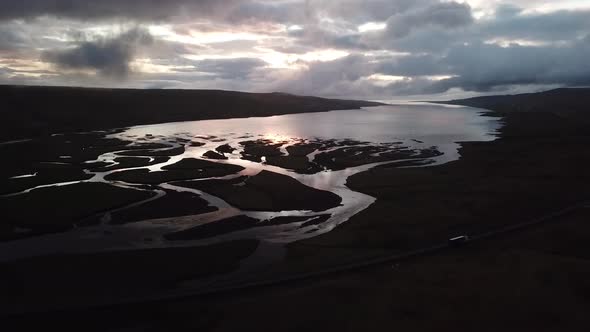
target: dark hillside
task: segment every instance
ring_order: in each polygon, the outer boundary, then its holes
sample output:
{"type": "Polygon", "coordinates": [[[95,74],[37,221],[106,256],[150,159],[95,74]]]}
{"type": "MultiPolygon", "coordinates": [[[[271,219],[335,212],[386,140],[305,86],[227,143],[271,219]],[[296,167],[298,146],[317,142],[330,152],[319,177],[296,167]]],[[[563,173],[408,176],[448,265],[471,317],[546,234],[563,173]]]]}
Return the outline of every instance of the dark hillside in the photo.
{"type": "Polygon", "coordinates": [[[528,112],[538,112],[551,113],[567,117],[590,122],[590,88],[563,88],[543,92],[513,95],[508,95],[477,97],[473,98],[448,101],[443,103],[468,106],[488,109],[501,113],[528,112]]]}
{"type": "Polygon", "coordinates": [[[370,102],[350,100],[338,100],[277,93],[258,94],[215,90],[145,90],[123,89],[101,89],[48,87],[0,86],[0,98],[3,104],[1,114],[3,118],[0,124],[0,141],[10,140],[59,132],[82,131],[116,128],[134,125],[181,121],[263,116],[360,108],[378,104],[370,102]]]}

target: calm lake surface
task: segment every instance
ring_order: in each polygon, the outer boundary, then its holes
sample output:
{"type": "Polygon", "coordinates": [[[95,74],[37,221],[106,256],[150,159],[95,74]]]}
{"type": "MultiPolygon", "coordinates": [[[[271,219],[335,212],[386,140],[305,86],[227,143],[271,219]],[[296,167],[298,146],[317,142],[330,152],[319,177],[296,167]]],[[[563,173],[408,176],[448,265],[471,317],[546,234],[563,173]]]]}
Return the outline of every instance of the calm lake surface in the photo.
{"type": "Polygon", "coordinates": [[[415,140],[424,141],[422,145],[436,146],[450,154],[442,159],[451,160],[458,158],[456,152],[457,142],[470,141],[487,141],[495,139],[495,135],[501,124],[498,118],[483,116],[484,110],[467,107],[432,104],[407,104],[387,106],[373,107],[355,110],[310,113],[254,118],[197,121],[172,123],[134,127],[126,131],[123,135],[141,137],[147,134],[169,136],[184,133],[207,135],[213,135],[221,137],[243,136],[245,134],[262,135],[266,138],[278,140],[295,138],[350,139],[375,143],[386,143],[400,141],[415,147],[415,140]]]}

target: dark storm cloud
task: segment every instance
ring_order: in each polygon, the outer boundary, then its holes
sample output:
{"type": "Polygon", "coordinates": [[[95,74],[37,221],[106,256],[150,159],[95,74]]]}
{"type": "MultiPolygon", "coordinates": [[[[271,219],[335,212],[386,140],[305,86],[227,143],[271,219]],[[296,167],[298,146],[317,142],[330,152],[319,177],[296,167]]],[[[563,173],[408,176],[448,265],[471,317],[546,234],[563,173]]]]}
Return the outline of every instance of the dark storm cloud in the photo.
{"type": "Polygon", "coordinates": [[[417,1],[394,8],[390,8],[382,2],[378,2],[386,8],[382,13],[390,13],[384,19],[386,23],[386,29],[382,31],[363,33],[359,32],[357,25],[347,26],[340,23],[341,29],[328,29],[329,25],[324,22],[320,24],[306,25],[303,30],[294,32],[291,36],[299,38],[303,44],[354,50],[380,50],[385,49],[398,51],[423,52],[439,51],[443,50],[456,40],[461,38],[475,23],[472,15],[471,8],[466,4],[454,2],[422,1],[417,1]]]}
{"type": "Polygon", "coordinates": [[[26,40],[23,35],[16,31],[5,26],[6,27],[0,27],[0,51],[13,50],[17,48],[26,47],[26,40]]]}
{"type": "Polygon", "coordinates": [[[495,17],[496,19],[501,18],[510,18],[514,17],[519,14],[523,12],[523,8],[517,6],[512,4],[500,4],[495,10],[495,17]]]}
{"type": "Polygon", "coordinates": [[[590,84],[590,69],[587,65],[587,60],[590,56],[590,44],[583,41],[569,47],[546,46],[542,47],[518,46],[504,47],[481,44],[466,46],[453,49],[448,55],[445,60],[455,77],[435,83],[441,93],[455,86],[470,91],[488,91],[498,86],[525,84],[546,84],[585,85],[590,84]]]}
{"type": "Polygon", "coordinates": [[[434,94],[440,93],[439,88],[434,80],[424,77],[415,77],[413,78],[408,78],[401,81],[394,82],[382,88],[380,92],[384,95],[395,96],[409,96],[413,95],[434,94]]]}
{"type": "MultiPolygon", "coordinates": [[[[295,44],[301,49],[305,49],[310,47],[317,48],[333,48],[346,50],[363,49],[370,49],[363,40],[361,34],[354,31],[331,31],[326,29],[325,26],[318,24],[308,25],[302,30],[300,30],[290,33],[290,36],[295,38],[295,44]]],[[[299,53],[298,51],[294,50],[293,53],[299,53]]]]}
{"type": "MultiPolygon", "coordinates": [[[[590,12],[586,10],[523,14],[521,8],[506,5],[497,9],[495,16],[478,22],[467,19],[449,20],[417,20],[413,27],[402,29],[397,35],[390,33],[393,26],[405,21],[400,15],[394,16],[388,20],[388,29],[372,42],[373,49],[383,45],[396,51],[411,52],[409,56],[392,58],[381,62],[376,67],[376,72],[391,75],[405,76],[412,79],[392,83],[386,89],[387,93],[400,94],[443,93],[453,88],[482,92],[495,90],[517,85],[554,85],[577,86],[590,84],[590,71],[585,63],[590,56],[590,44],[587,35],[590,30],[590,12]],[[442,80],[434,80],[424,76],[447,75],[454,77],[442,80]],[[446,22],[437,26],[427,22],[446,22]]],[[[446,18],[469,17],[466,10],[463,15],[451,15],[446,18]]],[[[406,13],[405,18],[415,14],[406,13]]]]}
{"type": "Polygon", "coordinates": [[[455,2],[446,2],[444,3],[436,3],[426,7],[415,10],[394,15],[389,18],[387,22],[387,32],[397,38],[405,36],[409,34],[414,30],[426,26],[432,26],[445,29],[451,29],[465,26],[473,23],[473,19],[470,6],[466,4],[462,4],[455,2]]]}
{"type": "Polygon", "coordinates": [[[17,1],[0,1],[0,20],[28,18],[33,18],[43,16],[82,20],[93,20],[126,19],[137,21],[190,21],[196,19],[210,19],[235,23],[260,21],[277,22],[302,21],[305,17],[306,13],[303,1],[256,1],[234,0],[102,0],[98,1],[78,0],[21,0],[17,1]]]}
{"type": "Polygon", "coordinates": [[[373,71],[372,67],[364,56],[356,55],[350,55],[333,61],[313,63],[300,80],[304,81],[317,88],[329,86],[331,83],[339,81],[355,81],[364,76],[370,75],[373,71]]]}
{"type": "Polygon", "coordinates": [[[225,9],[224,8],[239,1],[236,0],[137,0],[102,0],[98,1],[78,0],[2,0],[0,4],[0,19],[31,18],[45,15],[65,18],[84,19],[82,20],[94,19],[127,18],[142,20],[160,20],[183,14],[188,11],[202,15],[216,15],[225,9]]]}
{"type": "Polygon", "coordinates": [[[94,41],[85,41],[70,49],[47,51],[42,54],[42,59],[64,69],[83,70],[95,70],[101,75],[113,78],[122,78],[127,76],[130,71],[129,63],[133,60],[133,57],[138,46],[148,44],[152,42],[152,37],[148,32],[142,29],[137,28],[128,31],[120,35],[113,38],[104,38],[94,41]]]}
{"type": "Polygon", "coordinates": [[[441,58],[428,54],[424,55],[413,55],[400,57],[380,62],[376,69],[378,73],[397,76],[415,76],[438,75],[446,75],[450,73],[448,66],[443,63],[441,58]]]}
{"type": "Polygon", "coordinates": [[[0,62],[0,71],[5,80],[11,77],[44,84],[113,85],[113,81],[105,78],[130,78],[116,82],[117,86],[152,87],[215,88],[260,91],[280,91],[331,96],[382,96],[445,92],[451,89],[490,91],[516,85],[589,85],[590,71],[585,59],[590,58],[590,11],[582,9],[538,12],[532,6],[542,2],[506,0],[509,4],[491,5],[482,1],[402,0],[104,0],[34,0],[0,1],[0,55],[9,61],[0,62]],[[139,26],[149,27],[156,37],[153,41],[147,32],[136,29],[110,37],[103,36],[122,27],[139,26]],[[313,61],[335,49],[350,55],[331,61],[313,61]],[[54,64],[53,76],[36,75],[49,68],[38,59],[54,64]],[[383,24],[385,29],[359,29],[368,22],[383,24]],[[272,67],[260,59],[277,59],[272,67]],[[143,59],[137,67],[129,65],[137,58],[143,59]],[[276,63],[294,64],[290,69],[276,63]],[[139,72],[127,75],[136,68],[139,72]]]}
{"type": "Polygon", "coordinates": [[[327,0],[312,0],[306,2],[308,12],[318,16],[323,15],[358,24],[374,21],[384,21],[393,15],[405,12],[415,8],[422,7],[439,2],[436,0],[367,0],[362,1],[358,0],[341,0],[337,1],[327,0]]]}
{"type": "Polygon", "coordinates": [[[560,85],[573,86],[590,85],[590,69],[587,65],[587,60],[590,56],[590,37],[586,37],[569,46],[523,46],[514,44],[507,47],[492,44],[476,43],[452,46],[443,56],[424,54],[377,58],[367,56],[353,55],[333,61],[315,63],[299,76],[284,82],[280,87],[284,90],[296,93],[317,93],[328,96],[349,95],[349,96],[372,95],[385,96],[390,95],[411,95],[444,93],[454,88],[478,92],[500,91],[511,89],[515,86],[539,86],[560,85]],[[382,86],[375,86],[365,78],[375,73],[406,77],[402,79],[382,86]],[[436,79],[437,75],[452,76],[445,79],[436,79]]]}
{"type": "Polygon", "coordinates": [[[310,64],[308,68],[294,77],[290,77],[280,82],[278,82],[274,89],[278,91],[283,91],[292,93],[309,95],[311,94],[328,96],[345,95],[352,93],[357,93],[362,96],[362,92],[352,87],[363,77],[371,75],[374,71],[373,67],[365,56],[354,54],[333,61],[317,62],[310,64]]]}
{"type": "Polygon", "coordinates": [[[15,71],[11,69],[3,67],[0,67],[0,77],[4,77],[13,74],[15,71]]]}
{"type": "Polygon", "coordinates": [[[301,22],[305,20],[307,14],[305,5],[301,2],[283,2],[279,1],[273,2],[244,1],[234,6],[227,16],[228,21],[239,22],[247,21],[254,22],[260,21],[267,22],[279,22],[286,24],[297,22],[301,22]]]}
{"type": "Polygon", "coordinates": [[[328,17],[357,24],[361,24],[370,21],[384,21],[392,15],[404,12],[412,8],[438,3],[436,0],[344,0],[340,1],[324,0],[280,0],[276,1],[264,0],[253,1],[241,0],[105,0],[98,1],[77,0],[21,0],[17,1],[0,1],[0,20],[12,19],[31,18],[42,16],[86,20],[97,20],[117,18],[124,18],[141,21],[178,20],[188,20],[199,18],[228,21],[233,23],[247,21],[260,21],[303,24],[311,22],[317,22],[320,17],[328,17]]]}
{"type": "Polygon", "coordinates": [[[590,30],[590,11],[586,10],[570,11],[563,10],[555,12],[539,14],[532,14],[520,15],[503,13],[495,18],[484,22],[478,28],[481,37],[494,37],[521,38],[539,40],[570,40],[578,36],[582,33],[588,33],[590,30]]]}

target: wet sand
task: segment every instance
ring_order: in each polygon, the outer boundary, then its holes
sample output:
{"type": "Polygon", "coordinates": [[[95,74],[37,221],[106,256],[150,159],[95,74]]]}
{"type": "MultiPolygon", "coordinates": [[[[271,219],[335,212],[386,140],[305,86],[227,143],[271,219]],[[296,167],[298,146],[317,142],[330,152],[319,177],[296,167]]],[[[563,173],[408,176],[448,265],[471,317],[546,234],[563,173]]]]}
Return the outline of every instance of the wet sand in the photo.
{"type": "Polygon", "coordinates": [[[176,147],[171,149],[151,150],[145,150],[127,151],[120,153],[120,155],[127,156],[151,156],[156,157],[175,156],[184,154],[185,148],[183,147],[176,147]]]}
{"type": "Polygon", "coordinates": [[[233,174],[243,170],[240,166],[216,163],[206,161],[197,159],[184,159],[173,165],[163,166],[163,171],[151,172],[147,169],[143,169],[124,171],[113,173],[107,176],[106,179],[112,181],[121,181],[129,183],[148,184],[156,184],[175,181],[214,177],[220,177],[233,174]]]}
{"type": "Polygon", "coordinates": [[[166,234],[165,238],[172,241],[183,240],[196,240],[216,236],[227,233],[246,229],[254,227],[259,223],[258,219],[253,218],[242,215],[237,216],[221,220],[174,233],[166,234]]]}
{"type": "Polygon", "coordinates": [[[56,164],[39,162],[30,166],[30,170],[26,171],[30,174],[7,178],[0,179],[0,195],[20,192],[30,188],[33,188],[38,186],[51,184],[86,180],[92,177],[92,175],[85,173],[83,167],[77,165],[65,163],[56,164]]]}
{"type": "Polygon", "coordinates": [[[175,183],[175,185],[197,189],[207,192],[223,199],[232,205],[246,211],[280,211],[299,210],[324,211],[337,206],[341,203],[342,199],[334,193],[318,190],[304,185],[288,176],[267,171],[263,171],[254,176],[229,180],[211,180],[175,183]]]}
{"type": "Polygon", "coordinates": [[[153,158],[145,157],[118,157],[113,160],[116,164],[108,163],[93,163],[89,169],[93,171],[103,172],[108,171],[123,169],[139,167],[144,167],[164,163],[168,161],[170,157],[157,157],[153,158]]]}
{"type": "Polygon", "coordinates": [[[209,205],[209,203],[198,195],[185,192],[178,192],[167,190],[164,196],[144,204],[116,212],[111,215],[110,223],[117,224],[154,219],[177,217],[195,215],[217,211],[217,208],[209,205]]]}
{"type": "Polygon", "coordinates": [[[416,158],[422,159],[436,157],[442,154],[434,147],[418,150],[413,150],[406,147],[397,147],[396,144],[383,144],[375,146],[375,145],[338,148],[333,150],[316,155],[314,161],[326,169],[335,170],[340,170],[369,163],[376,163],[380,162],[416,158]]]}
{"type": "MultiPolygon", "coordinates": [[[[57,231],[68,231],[73,225],[94,226],[102,224],[123,224],[145,220],[208,214],[228,205],[247,211],[278,212],[293,211],[302,217],[305,226],[317,226],[304,232],[319,231],[321,222],[307,223],[308,218],[315,216],[305,213],[325,211],[341,206],[342,199],[335,193],[305,185],[290,174],[289,170],[306,175],[318,174],[327,170],[348,168],[384,161],[396,161],[413,158],[425,164],[438,155],[439,151],[428,149],[419,150],[405,148],[398,143],[376,144],[351,140],[313,140],[295,139],[276,142],[268,139],[235,142],[216,145],[226,139],[213,136],[201,136],[189,138],[156,136],[147,133],[144,137],[114,138],[113,131],[55,135],[46,140],[35,140],[0,147],[10,161],[2,165],[6,170],[2,192],[8,199],[2,199],[4,205],[20,200],[35,205],[40,201],[61,202],[57,212],[48,210],[35,221],[35,230],[24,226],[28,221],[11,220],[2,226],[3,239],[19,239],[57,231]],[[129,198],[122,194],[113,195],[117,203],[101,205],[102,191],[74,190],[75,202],[84,201],[76,206],[77,214],[64,218],[61,212],[72,198],[68,190],[76,187],[93,188],[102,183],[102,188],[129,193],[129,198]],[[196,139],[213,142],[216,155],[223,156],[224,161],[177,157],[177,153],[202,156],[198,149],[207,144],[194,144],[196,139]],[[246,170],[235,158],[254,161],[260,164],[260,170],[246,170]],[[276,167],[271,171],[261,171],[266,165],[276,167]],[[206,202],[200,197],[204,194],[209,195],[206,202]],[[31,153],[21,153],[27,149],[31,153]],[[233,159],[226,162],[227,156],[233,159]]],[[[277,216],[261,214],[253,217],[261,222],[277,216]]],[[[306,183],[313,185],[315,180],[308,178],[306,183]]],[[[227,213],[220,210],[221,218],[227,213]]],[[[27,214],[20,219],[31,218],[27,214]]],[[[399,165],[406,165],[414,160],[399,165]]]]}

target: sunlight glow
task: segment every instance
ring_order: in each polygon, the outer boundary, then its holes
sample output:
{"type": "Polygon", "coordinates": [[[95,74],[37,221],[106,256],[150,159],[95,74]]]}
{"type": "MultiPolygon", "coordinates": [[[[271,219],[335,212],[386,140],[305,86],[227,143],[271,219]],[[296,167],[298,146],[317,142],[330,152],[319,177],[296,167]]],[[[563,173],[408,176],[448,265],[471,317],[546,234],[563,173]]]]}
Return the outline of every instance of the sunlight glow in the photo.
{"type": "Polygon", "coordinates": [[[408,78],[404,76],[400,76],[381,74],[374,74],[367,77],[370,80],[385,81],[390,82],[401,81],[406,79],[408,78]]]}
{"type": "Polygon", "coordinates": [[[455,75],[429,75],[423,77],[429,80],[435,81],[439,81],[449,79],[456,77],[455,75]]]}
{"type": "Polygon", "coordinates": [[[271,141],[273,143],[279,143],[288,142],[292,140],[292,138],[281,134],[273,133],[267,133],[262,136],[258,138],[263,139],[271,141]]]}
{"type": "Polygon", "coordinates": [[[225,32],[221,31],[217,32],[211,32],[191,31],[187,34],[180,34],[174,31],[170,26],[164,25],[153,25],[148,28],[153,36],[169,41],[195,45],[200,45],[218,43],[242,40],[252,40],[254,41],[263,39],[268,37],[262,35],[245,32],[225,32]]]}
{"type": "Polygon", "coordinates": [[[523,7],[523,14],[537,13],[547,13],[562,10],[575,10],[590,9],[590,4],[588,0],[564,0],[556,1],[538,0],[528,1],[524,5],[521,1],[509,0],[467,0],[465,1],[458,1],[469,4],[472,8],[473,12],[476,19],[493,15],[495,8],[501,4],[512,4],[518,7],[523,7]]]}
{"type": "Polygon", "coordinates": [[[369,22],[362,25],[358,26],[358,31],[362,33],[370,31],[373,31],[382,30],[386,28],[386,23],[370,22],[369,22]]]}
{"type": "Polygon", "coordinates": [[[265,53],[260,54],[260,58],[269,64],[273,68],[289,68],[293,69],[301,67],[301,62],[319,62],[332,61],[349,55],[349,53],[344,51],[331,49],[308,52],[303,54],[295,54],[283,53],[268,49],[258,48],[265,53]]]}
{"type": "Polygon", "coordinates": [[[496,45],[505,48],[510,47],[515,45],[522,46],[537,47],[551,45],[551,42],[520,39],[511,39],[499,38],[490,39],[485,41],[484,43],[490,45],[496,45]]]}
{"type": "Polygon", "coordinates": [[[37,77],[43,75],[51,75],[52,68],[50,64],[41,61],[24,59],[10,58],[0,58],[0,69],[7,69],[11,71],[15,71],[17,74],[25,76],[37,77]]]}
{"type": "Polygon", "coordinates": [[[403,76],[399,76],[380,74],[372,74],[372,75],[362,78],[365,80],[376,86],[383,87],[385,87],[393,83],[400,82],[405,80],[409,78],[403,76]]]}
{"type": "Polygon", "coordinates": [[[225,54],[186,54],[182,56],[187,59],[197,61],[223,59],[254,58],[261,59],[267,63],[269,68],[300,69],[306,66],[306,63],[332,61],[349,55],[349,53],[344,51],[331,49],[314,51],[301,54],[282,53],[271,49],[259,47],[255,47],[252,51],[242,52],[237,52],[225,54]]]}
{"type": "Polygon", "coordinates": [[[589,1],[585,0],[574,0],[566,1],[568,0],[563,0],[559,1],[549,1],[537,6],[535,6],[529,9],[525,9],[523,12],[524,14],[535,13],[548,13],[560,10],[577,10],[590,9],[590,5],[589,1]]]}
{"type": "Polygon", "coordinates": [[[302,27],[298,25],[292,25],[287,28],[288,31],[298,31],[303,30],[303,27],[302,27]]]}
{"type": "Polygon", "coordinates": [[[191,66],[189,65],[185,66],[163,65],[154,63],[151,59],[147,58],[143,58],[139,59],[135,59],[130,65],[135,71],[143,73],[153,74],[157,74],[176,73],[180,69],[195,69],[195,66],[191,66]]]}
{"type": "MultiPolygon", "coordinates": [[[[401,76],[380,74],[374,74],[363,78],[369,81],[376,86],[385,87],[393,83],[405,81],[410,81],[414,79],[414,77],[401,76]]],[[[456,77],[452,75],[427,75],[425,76],[419,76],[419,78],[426,79],[432,81],[439,81],[456,77]]]]}

